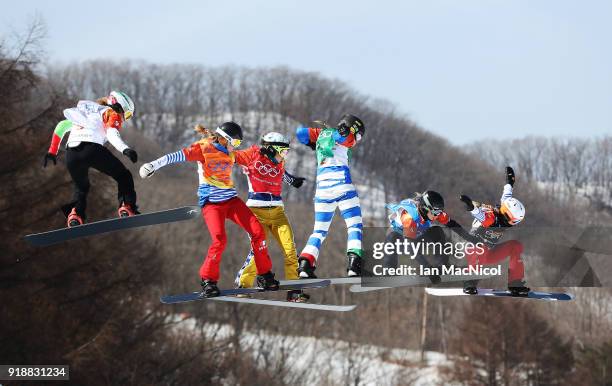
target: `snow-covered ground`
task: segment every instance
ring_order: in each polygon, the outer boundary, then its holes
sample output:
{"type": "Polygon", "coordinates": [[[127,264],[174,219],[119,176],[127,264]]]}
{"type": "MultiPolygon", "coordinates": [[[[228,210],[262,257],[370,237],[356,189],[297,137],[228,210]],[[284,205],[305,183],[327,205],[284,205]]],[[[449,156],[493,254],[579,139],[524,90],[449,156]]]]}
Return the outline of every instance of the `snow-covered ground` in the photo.
{"type": "MultiPolygon", "coordinates": [[[[438,367],[451,365],[444,354],[426,351],[424,363],[420,361],[420,352],[415,350],[393,349],[371,345],[363,345],[332,339],[274,334],[264,330],[246,330],[241,335],[240,342],[243,352],[251,354],[261,369],[278,369],[280,365],[289,370],[291,376],[306,384],[355,384],[362,385],[403,384],[421,386],[443,384],[438,367]]],[[[209,339],[220,341],[227,339],[233,335],[233,329],[230,325],[208,323],[201,326],[197,324],[195,319],[187,315],[176,316],[176,333],[197,336],[202,333],[209,339]]]]}
{"type": "Polygon", "coordinates": [[[555,192],[555,198],[562,201],[565,201],[570,199],[578,201],[578,204],[588,205],[591,203],[589,198],[600,200],[605,205],[612,206],[612,197],[610,191],[604,186],[591,185],[589,184],[575,189],[574,195],[571,195],[569,190],[565,184],[549,182],[537,181],[537,185],[540,190],[544,192],[555,192]]]}

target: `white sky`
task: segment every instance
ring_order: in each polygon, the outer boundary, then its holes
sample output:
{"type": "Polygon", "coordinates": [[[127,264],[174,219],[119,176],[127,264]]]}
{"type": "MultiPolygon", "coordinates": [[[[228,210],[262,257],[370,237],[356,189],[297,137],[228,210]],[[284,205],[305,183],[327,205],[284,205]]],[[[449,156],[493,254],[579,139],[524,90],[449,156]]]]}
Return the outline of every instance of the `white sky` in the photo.
{"type": "Polygon", "coordinates": [[[612,134],[612,2],[602,1],[509,0],[327,1],[262,0],[240,1],[137,1],[109,2],[5,0],[0,15],[0,34],[22,29],[36,11],[46,20],[48,31],[46,49],[50,60],[66,62],[89,59],[140,59],[160,63],[199,63],[209,65],[230,64],[252,66],[286,65],[344,80],[361,93],[390,100],[404,113],[425,128],[460,144],[488,137],[507,138],[534,134],[538,135],[589,136],[612,134]]]}

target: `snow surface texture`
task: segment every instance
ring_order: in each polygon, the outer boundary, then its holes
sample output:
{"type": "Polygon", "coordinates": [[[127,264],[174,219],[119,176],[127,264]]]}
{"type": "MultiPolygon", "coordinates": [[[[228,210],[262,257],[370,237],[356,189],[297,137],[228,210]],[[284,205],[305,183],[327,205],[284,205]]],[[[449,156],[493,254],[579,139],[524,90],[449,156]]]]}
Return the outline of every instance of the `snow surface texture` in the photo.
{"type": "MultiPolygon", "coordinates": [[[[420,363],[420,351],[401,349],[391,349],[379,346],[357,344],[334,339],[297,336],[287,336],[262,330],[244,330],[239,341],[243,352],[250,353],[260,368],[272,371],[282,366],[294,377],[304,384],[356,384],[360,385],[409,384],[419,386],[443,384],[438,367],[451,365],[444,354],[433,352],[425,352],[425,363],[420,363]],[[266,353],[263,349],[271,350],[266,353]]],[[[177,333],[196,336],[201,333],[209,339],[216,341],[222,341],[231,337],[234,331],[230,325],[207,323],[201,327],[194,318],[188,317],[182,319],[178,314],[175,318],[177,333]]]]}

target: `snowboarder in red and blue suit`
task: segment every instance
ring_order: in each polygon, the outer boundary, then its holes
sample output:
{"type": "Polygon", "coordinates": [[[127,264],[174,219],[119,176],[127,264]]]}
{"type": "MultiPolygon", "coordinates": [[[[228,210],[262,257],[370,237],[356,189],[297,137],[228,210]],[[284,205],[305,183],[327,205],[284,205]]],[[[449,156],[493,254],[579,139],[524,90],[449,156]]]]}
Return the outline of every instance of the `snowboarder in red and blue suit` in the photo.
{"type": "MultiPolygon", "coordinates": [[[[524,266],[521,256],[523,249],[522,243],[517,240],[500,241],[505,230],[517,225],[525,218],[525,208],[521,202],[512,196],[515,179],[515,174],[512,167],[506,166],[506,179],[499,205],[495,206],[482,204],[465,195],[461,195],[460,199],[474,218],[470,234],[484,244],[484,252],[480,254],[475,252],[466,256],[469,265],[484,264],[495,264],[509,257],[508,278],[508,288],[513,296],[527,296],[530,290],[523,281],[524,275],[524,266]]],[[[464,293],[473,295],[477,294],[476,281],[465,281],[464,286],[464,293]]]]}

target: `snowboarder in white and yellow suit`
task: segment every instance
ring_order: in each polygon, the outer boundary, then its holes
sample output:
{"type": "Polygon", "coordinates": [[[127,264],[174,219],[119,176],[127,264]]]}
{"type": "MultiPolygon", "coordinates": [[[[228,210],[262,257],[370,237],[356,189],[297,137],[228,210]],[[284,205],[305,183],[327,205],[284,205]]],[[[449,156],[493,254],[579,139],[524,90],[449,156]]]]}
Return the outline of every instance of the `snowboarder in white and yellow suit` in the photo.
{"type": "MultiPolygon", "coordinates": [[[[236,162],[242,166],[245,173],[248,177],[249,193],[246,205],[250,208],[266,231],[266,238],[269,242],[271,236],[277,241],[284,255],[285,265],[285,280],[298,280],[298,270],[297,253],[292,228],[284,212],[284,206],[281,195],[283,182],[297,188],[302,186],[304,178],[293,176],[286,172],[284,166],[284,161],[289,151],[289,139],[280,133],[271,132],[264,135],[261,139],[261,146],[254,145],[248,149],[237,152],[236,162]]],[[[253,251],[251,251],[236,276],[235,283],[238,287],[246,288],[252,287],[257,274],[254,262],[253,251]]],[[[308,300],[308,296],[301,291],[297,290],[288,292],[287,300],[292,301],[303,302],[308,300]]]]}

